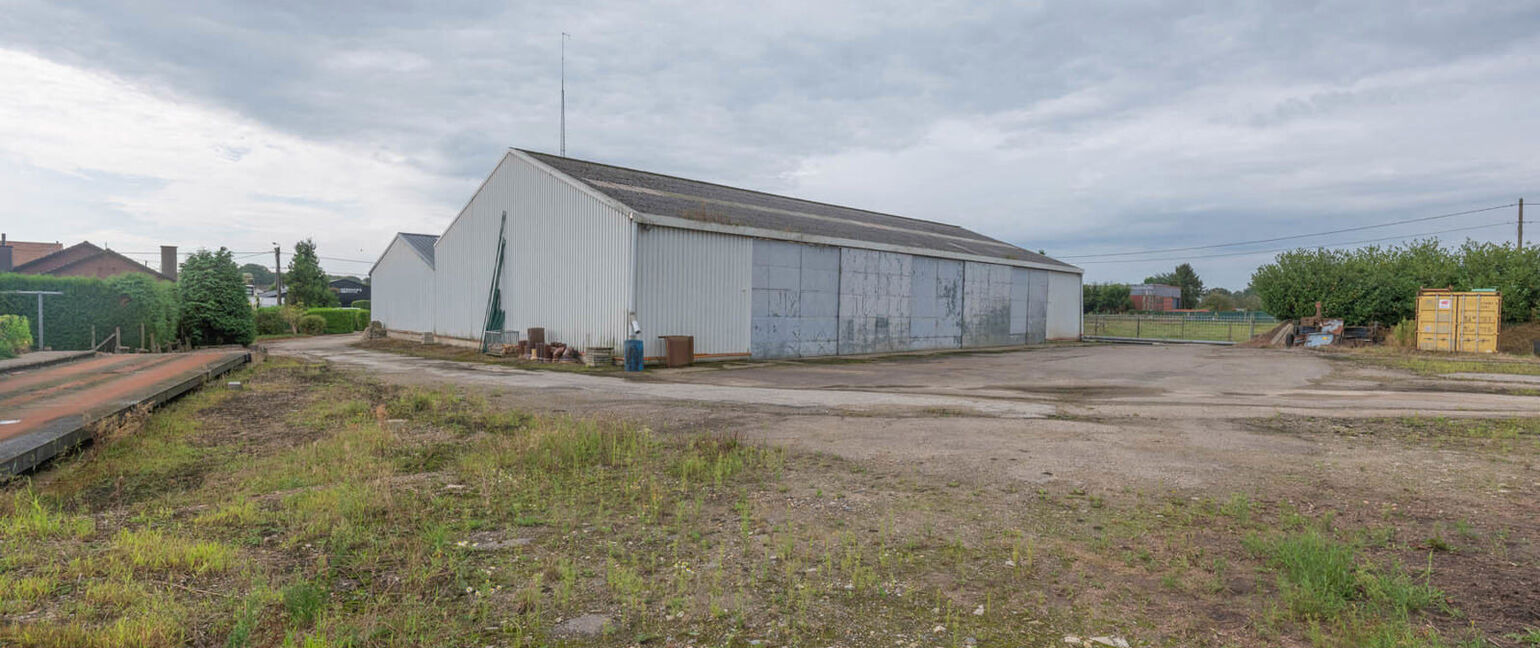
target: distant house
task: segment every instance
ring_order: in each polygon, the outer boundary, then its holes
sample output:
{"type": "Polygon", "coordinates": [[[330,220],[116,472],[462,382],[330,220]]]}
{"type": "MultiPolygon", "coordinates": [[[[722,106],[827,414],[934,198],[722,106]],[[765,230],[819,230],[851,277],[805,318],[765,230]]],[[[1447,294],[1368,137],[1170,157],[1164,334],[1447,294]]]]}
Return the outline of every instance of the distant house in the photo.
{"type": "Polygon", "coordinates": [[[1178,310],[1182,308],[1181,297],[1181,291],[1180,287],[1161,284],[1132,284],[1130,288],[1130,296],[1134,310],[1143,311],[1158,311],[1162,312],[1178,310]]]}
{"type": "Polygon", "coordinates": [[[287,295],[288,291],[286,286],[281,295],[275,288],[257,293],[257,303],[259,307],[277,306],[282,305],[282,297],[287,295]]]}
{"type": "Polygon", "coordinates": [[[8,272],[16,266],[26,264],[34,260],[54,253],[63,249],[62,243],[31,242],[7,240],[7,236],[0,232],[0,258],[0,272],[8,272]]]}
{"type": "Polygon", "coordinates": [[[159,270],[140,263],[112,250],[102,248],[88,242],[83,242],[67,247],[57,244],[8,241],[0,234],[0,272],[11,272],[23,274],[104,278],[126,273],[143,273],[161,280],[176,281],[178,267],[176,246],[161,246],[161,266],[159,270]]]}
{"type": "Polygon", "coordinates": [[[329,287],[338,294],[340,305],[344,307],[350,307],[355,300],[370,300],[370,288],[368,284],[354,278],[344,277],[329,282],[329,287]]]}

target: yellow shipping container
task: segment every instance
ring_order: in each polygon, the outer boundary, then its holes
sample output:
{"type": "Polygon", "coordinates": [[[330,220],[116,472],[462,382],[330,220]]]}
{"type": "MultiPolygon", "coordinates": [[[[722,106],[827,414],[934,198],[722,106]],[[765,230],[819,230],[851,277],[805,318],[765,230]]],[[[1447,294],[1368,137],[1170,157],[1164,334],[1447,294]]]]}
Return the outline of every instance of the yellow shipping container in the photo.
{"type": "Polygon", "coordinates": [[[1496,351],[1501,322],[1501,294],[1495,291],[1460,292],[1448,290],[1422,289],[1417,294],[1417,345],[1419,350],[1448,351],[1471,353],[1492,353],[1496,351]]]}

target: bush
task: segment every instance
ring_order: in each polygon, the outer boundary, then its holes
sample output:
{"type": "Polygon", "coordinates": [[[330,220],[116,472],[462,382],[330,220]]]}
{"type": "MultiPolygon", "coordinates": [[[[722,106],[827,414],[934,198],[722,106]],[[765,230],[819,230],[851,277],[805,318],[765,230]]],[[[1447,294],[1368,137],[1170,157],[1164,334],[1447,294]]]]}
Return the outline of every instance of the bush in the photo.
{"type": "Polygon", "coordinates": [[[36,340],[36,323],[37,298],[32,295],[0,294],[0,313],[27,317],[34,343],[41,342],[54,349],[86,350],[91,348],[93,326],[98,342],[110,334],[115,327],[121,329],[126,346],[148,346],[151,336],[159,344],[170,344],[176,336],[180,307],[179,289],[176,283],[158,280],[142,273],[127,273],[105,279],[86,277],[61,277],[41,275],[0,274],[0,290],[58,291],[65,294],[43,297],[43,312],[46,340],[36,340]],[[141,323],[144,327],[145,339],[139,340],[141,323]]]}
{"type": "Polygon", "coordinates": [[[367,309],[361,309],[356,313],[355,326],[355,330],[361,331],[367,329],[371,320],[370,318],[371,312],[367,309]]]}
{"type": "Polygon", "coordinates": [[[0,315],[0,358],[7,358],[14,357],[27,350],[32,344],[32,338],[28,318],[17,315],[0,315]]]}
{"type": "Polygon", "coordinates": [[[1386,343],[1391,346],[1405,348],[1415,348],[1417,345],[1417,332],[1415,320],[1407,319],[1400,322],[1390,329],[1390,331],[1386,338],[1386,343]]]}
{"type": "Polygon", "coordinates": [[[371,300],[366,299],[354,300],[350,305],[351,307],[361,309],[366,311],[371,309],[371,300]]]}
{"type": "Polygon", "coordinates": [[[281,306],[259,307],[254,312],[256,331],[257,335],[275,335],[291,333],[290,326],[283,317],[281,306]]]}
{"type": "Polygon", "coordinates": [[[359,329],[357,324],[360,310],[351,308],[311,308],[306,311],[307,316],[319,316],[325,320],[325,334],[351,333],[359,329]]]}
{"type": "Polygon", "coordinates": [[[298,323],[299,333],[306,335],[319,335],[327,332],[328,323],[326,319],[319,315],[307,315],[301,317],[298,323]]]}

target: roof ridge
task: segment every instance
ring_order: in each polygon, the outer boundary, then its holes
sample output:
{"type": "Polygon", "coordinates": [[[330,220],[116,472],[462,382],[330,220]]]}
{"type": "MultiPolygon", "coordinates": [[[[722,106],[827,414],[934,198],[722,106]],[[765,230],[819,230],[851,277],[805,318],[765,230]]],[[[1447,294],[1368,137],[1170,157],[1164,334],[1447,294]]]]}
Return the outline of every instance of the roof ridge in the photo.
{"type": "Polygon", "coordinates": [[[948,227],[965,231],[980,236],[984,236],[959,225],[935,220],[910,217],[867,209],[791,196],[708,181],[701,180],[601,162],[557,155],[525,149],[513,148],[527,154],[566,160],[627,171],[663,177],[681,181],[706,185],[778,198],[860,212],[876,215],[948,227]]]}

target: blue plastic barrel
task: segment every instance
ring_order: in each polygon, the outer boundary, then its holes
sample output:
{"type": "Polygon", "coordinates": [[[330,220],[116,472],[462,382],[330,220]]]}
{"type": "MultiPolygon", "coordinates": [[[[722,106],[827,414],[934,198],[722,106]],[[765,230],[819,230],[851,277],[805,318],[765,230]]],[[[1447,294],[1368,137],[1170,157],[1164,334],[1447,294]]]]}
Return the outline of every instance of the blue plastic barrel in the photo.
{"type": "Polygon", "coordinates": [[[633,371],[638,372],[643,370],[644,364],[644,356],[643,341],[638,339],[626,340],[624,347],[625,353],[624,357],[625,363],[625,371],[633,371]]]}

